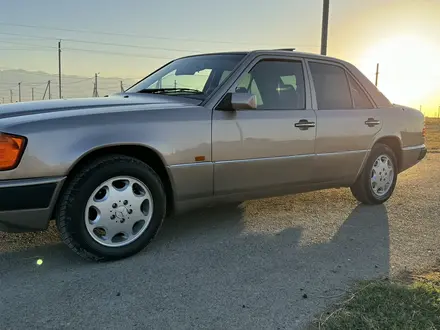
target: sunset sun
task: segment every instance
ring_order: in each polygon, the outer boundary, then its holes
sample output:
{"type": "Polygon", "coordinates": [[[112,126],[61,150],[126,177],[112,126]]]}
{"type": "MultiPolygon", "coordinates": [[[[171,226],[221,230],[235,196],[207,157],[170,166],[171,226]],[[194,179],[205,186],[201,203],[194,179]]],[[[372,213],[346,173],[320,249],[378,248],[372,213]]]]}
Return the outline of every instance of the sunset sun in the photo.
{"type": "Polygon", "coordinates": [[[370,79],[374,74],[376,63],[380,63],[379,74],[379,80],[378,87],[382,91],[389,97],[391,101],[398,103],[412,104],[414,107],[419,102],[425,101],[429,102],[429,95],[432,95],[436,87],[436,82],[440,79],[439,74],[440,65],[437,58],[440,51],[439,47],[419,36],[409,35],[401,35],[393,37],[384,38],[365,51],[360,62],[360,66],[370,79]]]}

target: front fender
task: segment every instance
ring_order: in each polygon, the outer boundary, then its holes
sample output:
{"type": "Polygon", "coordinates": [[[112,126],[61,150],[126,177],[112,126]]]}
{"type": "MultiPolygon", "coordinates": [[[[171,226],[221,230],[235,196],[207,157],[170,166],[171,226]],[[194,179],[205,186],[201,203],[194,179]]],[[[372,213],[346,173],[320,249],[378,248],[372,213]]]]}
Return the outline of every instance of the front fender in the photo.
{"type": "Polygon", "coordinates": [[[89,114],[85,112],[75,117],[47,118],[1,127],[6,132],[27,136],[28,142],[20,164],[13,170],[0,172],[0,180],[42,177],[65,176],[81,158],[97,149],[109,146],[129,144],[148,147],[161,156],[164,164],[168,166],[194,163],[196,158],[202,156],[210,163],[211,157],[211,112],[201,107],[182,108],[175,109],[123,112],[100,114],[89,114]]]}

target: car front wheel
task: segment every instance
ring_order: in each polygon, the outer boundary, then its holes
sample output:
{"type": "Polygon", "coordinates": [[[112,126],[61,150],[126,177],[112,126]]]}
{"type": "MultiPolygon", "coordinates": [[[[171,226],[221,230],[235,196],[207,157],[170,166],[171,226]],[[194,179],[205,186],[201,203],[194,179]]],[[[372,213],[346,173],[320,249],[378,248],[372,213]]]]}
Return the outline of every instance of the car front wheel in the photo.
{"type": "Polygon", "coordinates": [[[115,260],[130,256],[145,248],[158,231],[165,215],[166,203],[165,193],[160,178],[148,165],[134,158],[120,155],[114,155],[98,159],[85,166],[74,175],[61,196],[57,214],[57,224],[62,240],[75,252],[85,258],[95,260],[115,260]]]}
{"type": "Polygon", "coordinates": [[[397,180],[398,169],[395,155],[390,147],[384,144],[377,143],[372,149],[366,164],[362,172],[351,189],[352,192],[355,198],[362,203],[371,205],[383,203],[389,199],[393,193],[397,180]]]}

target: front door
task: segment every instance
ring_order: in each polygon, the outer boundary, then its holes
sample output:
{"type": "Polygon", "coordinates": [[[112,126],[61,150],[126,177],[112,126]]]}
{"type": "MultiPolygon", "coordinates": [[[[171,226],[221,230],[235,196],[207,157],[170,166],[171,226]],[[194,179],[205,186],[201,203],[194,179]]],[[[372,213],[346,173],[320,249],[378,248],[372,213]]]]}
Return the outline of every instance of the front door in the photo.
{"type": "Polygon", "coordinates": [[[309,181],[313,172],[316,125],[315,111],[311,109],[311,100],[309,87],[304,74],[304,60],[280,57],[270,58],[259,57],[253,61],[249,67],[230,89],[231,92],[251,92],[257,96],[257,110],[223,111],[219,109],[213,111],[212,136],[212,159],[214,163],[214,191],[216,195],[236,193],[255,193],[260,196],[271,195],[274,191],[288,192],[296,185],[309,181]]]}
{"type": "Polygon", "coordinates": [[[309,60],[308,64],[311,74],[317,102],[317,118],[318,124],[316,142],[316,154],[317,160],[315,170],[314,181],[321,182],[332,182],[343,185],[353,183],[359,170],[373,143],[375,136],[381,129],[381,110],[375,107],[361,86],[351,74],[342,66],[332,62],[309,60]]]}

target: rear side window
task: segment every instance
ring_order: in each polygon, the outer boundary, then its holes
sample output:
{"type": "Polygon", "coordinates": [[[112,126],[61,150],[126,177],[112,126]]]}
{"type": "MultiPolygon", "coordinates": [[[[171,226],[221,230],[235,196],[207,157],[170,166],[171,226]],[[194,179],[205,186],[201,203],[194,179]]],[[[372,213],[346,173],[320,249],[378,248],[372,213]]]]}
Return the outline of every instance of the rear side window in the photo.
{"type": "Polygon", "coordinates": [[[323,110],[346,109],[352,109],[353,107],[349,86],[345,72],[341,67],[329,64],[310,62],[309,64],[315,89],[318,106],[318,108],[323,110]]]}
{"type": "Polygon", "coordinates": [[[372,103],[370,101],[365,93],[360,86],[353,78],[351,75],[348,75],[352,97],[353,97],[354,105],[356,109],[370,109],[374,108],[372,103]]]}

